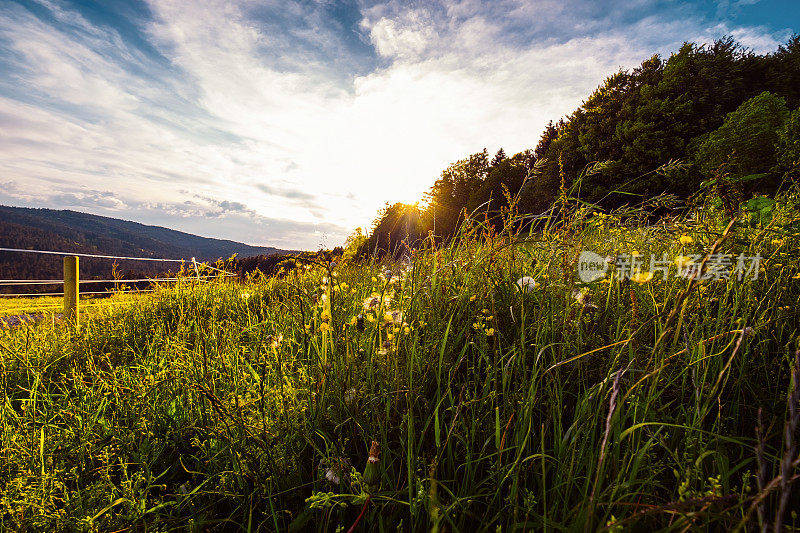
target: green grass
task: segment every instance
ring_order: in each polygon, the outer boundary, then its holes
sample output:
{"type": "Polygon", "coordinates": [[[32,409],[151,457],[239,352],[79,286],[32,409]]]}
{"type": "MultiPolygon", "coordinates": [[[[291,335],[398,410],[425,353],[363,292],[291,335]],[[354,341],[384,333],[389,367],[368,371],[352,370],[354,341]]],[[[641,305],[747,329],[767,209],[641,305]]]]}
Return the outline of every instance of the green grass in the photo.
{"type": "MultiPolygon", "coordinates": [[[[0,297],[0,319],[3,317],[27,314],[41,314],[47,316],[61,313],[63,309],[63,296],[42,296],[40,297],[0,297]]],[[[95,296],[81,297],[80,306],[83,313],[91,314],[103,307],[115,305],[126,305],[138,298],[145,297],[140,294],[123,292],[112,296],[100,297],[95,296]]]]}
{"type": "MultiPolygon", "coordinates": [[[[491,531],[684,530],[698,528],[759,530],[760,522],[772,524],[783,496],[791,509],[800,502],[779,479],[784,451],[790,376],[798,347],[800,279],[797,197],[786,196],[767,225],[736,225],[716,251],[765,257],[757,280],[690,281],[682,279],[577,283],[576,255],[586,248],[602,255],[637,250],[645,256],[705,254],[724,234],[725,215],[710,207],[653,227],[625,215],[589,216],[587,208],[530,235],[493,235],[473,220],[453,245],[421,248],[407,272],[390,263],[324,263],[302,266],[279,278],[178,285],[87,315],[79,330],[48,322],[0,332],[0,378],[4,395],[0,410],[0,529],[36,531],[188,530],[205,531],[345,531],[357,522],[360,531],[491,531]],[[372,441],[381,446],[377,474],[364,472],[372,441]],[[537,279],[537,288],[525,293],[514,283],[524,275],[537,279]],[[590,300],[576,301],[574,289],[585,288],[590,300]],[[763,437],[757,439],[759,411],[763,437]]],[[[794,516],[787,513],[783,523],[795,528],[794,516]]]]}

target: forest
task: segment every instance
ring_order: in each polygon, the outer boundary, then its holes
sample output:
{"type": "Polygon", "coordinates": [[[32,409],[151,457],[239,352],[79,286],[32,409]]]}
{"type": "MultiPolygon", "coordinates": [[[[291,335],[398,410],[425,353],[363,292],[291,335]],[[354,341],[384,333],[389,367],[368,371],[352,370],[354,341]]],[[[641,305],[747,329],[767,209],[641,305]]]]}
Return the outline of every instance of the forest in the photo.
{"type": "Polygon", "coordinates": [[[797,179],[800,155],[800,39],[797,34],[771,54],[758,55],[727,36],[708,45],[686,43],[667,59],[655,54],[630,71],[623,69],[608,77],[570,116],[549,122],[535,147],[508,157],[502,148],[492,157],[485,148],[446,167],[419,205],[387,204],[375,220],[370,234],[357,240],[361,254],[391,252],[396,255],[403,242],[412,243],[431,235],[445,241],[454,235],[466,214],[479,210],[500,230],[502,209],[515,199],[517,212],[537,215],[549,209],[561,190],[569,188],[579,179],[581,201],[607,208],[640,204],[657,197],[685,200],[702,191],[713,189],[721,198],[739,200],[759,192],[774,193],[783,184],[797,179]]]}

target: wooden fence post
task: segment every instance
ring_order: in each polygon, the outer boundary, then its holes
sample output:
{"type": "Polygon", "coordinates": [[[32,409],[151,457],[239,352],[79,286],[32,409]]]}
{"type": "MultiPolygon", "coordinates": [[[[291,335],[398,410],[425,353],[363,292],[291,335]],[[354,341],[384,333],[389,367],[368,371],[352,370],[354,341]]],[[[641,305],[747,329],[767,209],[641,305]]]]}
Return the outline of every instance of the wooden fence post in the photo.
{"type": "Polygon", "coordinates": [[[64,256],[64,308],[63,312],[65,320],[77,327],[79,323],[79,258],[76,256],[64,256]]]}

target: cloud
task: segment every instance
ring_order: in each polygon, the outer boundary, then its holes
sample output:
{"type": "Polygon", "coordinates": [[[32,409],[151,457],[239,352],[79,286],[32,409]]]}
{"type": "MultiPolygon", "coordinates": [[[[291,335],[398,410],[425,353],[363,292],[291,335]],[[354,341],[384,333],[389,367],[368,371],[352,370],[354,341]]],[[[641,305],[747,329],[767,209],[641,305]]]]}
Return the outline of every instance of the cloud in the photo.
{"type": "Polygon", "coordinates": [[[534,146],[547,121],[570,113],[605,77],[619,69],[633,67],[655,52],[669,54],[685,40],[709,41],[727,32],[758,52],[771,51],[789,35],[780,27],[745,24],[733,17],[743,2],[721,2],[705,11],[692,4],[650,0],[614,1],[540,0],[381,2],[347,0],[330,2],[147,0],[146,9],[119,11],[103,20],[67,1],[41,0],[35,10],[10,1],[0,6],[0,68],[9,75],[0,78],[0,201],[55,207],[71,207],[228,238],[287,247],[317,247],[323,234],[336,246],[353,227],[367,225],[384,202],[416,201],[449,163],[487,147],[491,152],[502,146],[510,154],[534,146]]]}

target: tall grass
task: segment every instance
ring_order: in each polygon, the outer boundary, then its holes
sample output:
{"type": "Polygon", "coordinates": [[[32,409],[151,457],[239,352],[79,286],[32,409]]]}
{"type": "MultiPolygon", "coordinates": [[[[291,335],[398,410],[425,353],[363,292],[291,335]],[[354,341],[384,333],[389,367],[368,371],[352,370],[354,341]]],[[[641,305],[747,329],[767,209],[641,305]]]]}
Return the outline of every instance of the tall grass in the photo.
{"type": "Polygon", "coordinates": [[[509,215],[506,233],[496,235],[478,220],[467,220],[459,238],[446,247],[427,242],[405,266],[379,262],[302,264],[279,279],[253,276],[242,282],[184,283],[96,312],[78,331],[52,322],[0,332],[0,495],[0,529],[40,531],[161,530],[338,531],[413,531],[538,530],[548,531],[733,529],[766,530],[778,522],[794,528],[799,497],[790,489],[797,472],[796,440],[800,278],[797,196],[785,196],[768,224],[727,226],[726,214],[708,206],[651,226],[639,213],[602,213],[564,202],[560,219],[524,231],[509,215]],[[578,252],[702,255],[711,252],[764,256],[757,280],[616,279],[580,284],[575,274],[578,252]],[[372,441],[380,448],[380,462],[367,463],[372,441]],[[536,287],[516,284],[525,275],[536,279],[536,287]]]}

